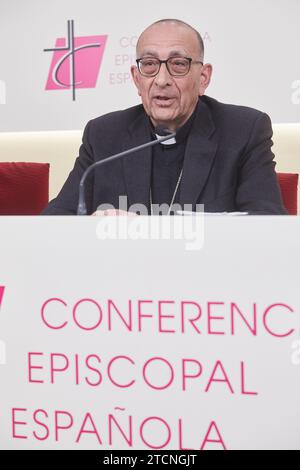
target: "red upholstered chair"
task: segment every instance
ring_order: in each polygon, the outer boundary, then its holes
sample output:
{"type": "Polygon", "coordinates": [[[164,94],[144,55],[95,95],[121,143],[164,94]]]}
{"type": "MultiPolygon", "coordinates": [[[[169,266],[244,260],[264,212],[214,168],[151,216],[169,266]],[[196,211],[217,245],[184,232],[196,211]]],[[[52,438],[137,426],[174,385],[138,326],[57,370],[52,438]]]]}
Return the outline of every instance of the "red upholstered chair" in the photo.
{"type": "Polygon", "coordinates": [[[40,213],[48,203],[49,197],[49,163],[42,163],[6,162],[0,164],[0,215],[36,215],[40,213]]]}
{"type": "Polygon", "coordinates": [[[281,191],[283,202],[287,210],[289,215],[297,215],[298,188],[298,179],[299,175],[290,173],[277,173],[278,180],[281,191]]]}

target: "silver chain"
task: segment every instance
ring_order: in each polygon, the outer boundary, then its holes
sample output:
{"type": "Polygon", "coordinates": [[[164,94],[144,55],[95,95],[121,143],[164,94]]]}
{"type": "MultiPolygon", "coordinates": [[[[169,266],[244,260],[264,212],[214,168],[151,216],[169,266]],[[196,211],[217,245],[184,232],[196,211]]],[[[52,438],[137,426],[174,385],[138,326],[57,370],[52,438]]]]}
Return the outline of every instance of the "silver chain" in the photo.
{"type": "MultiPolygon", "coordinates": [[[[169,216],[175,200],[182,177],[183,173],[183,167],[178,178],[176,185],[171,202],[169,208],[167,215],[169,216]]],[[[152,194],[152,190],[150,185],[150,205],[151,215],[153,215],[153,209],[152,194]]]]}

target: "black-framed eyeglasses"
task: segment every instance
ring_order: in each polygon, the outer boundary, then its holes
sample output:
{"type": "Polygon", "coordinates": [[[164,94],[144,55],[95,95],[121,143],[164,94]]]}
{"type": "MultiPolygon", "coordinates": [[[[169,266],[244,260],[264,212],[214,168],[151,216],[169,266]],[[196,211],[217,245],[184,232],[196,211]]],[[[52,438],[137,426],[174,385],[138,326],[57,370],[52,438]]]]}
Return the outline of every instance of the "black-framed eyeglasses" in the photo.
{"type": "Polygon", "coordinates": [[[171,76],[178,77],[187,75],[190,70],[192,63],[204,65],[202,61],[195,61],[191,58],[185,57],[171,57],[166,60],[161,60],[157,58],[153,57],[144,57],[136,60],[137,66],[139,71],[142,76],[149,77],[153,77],[157,75],[160,70],[161,64],[166,64],[167,70],[171,76]]]}

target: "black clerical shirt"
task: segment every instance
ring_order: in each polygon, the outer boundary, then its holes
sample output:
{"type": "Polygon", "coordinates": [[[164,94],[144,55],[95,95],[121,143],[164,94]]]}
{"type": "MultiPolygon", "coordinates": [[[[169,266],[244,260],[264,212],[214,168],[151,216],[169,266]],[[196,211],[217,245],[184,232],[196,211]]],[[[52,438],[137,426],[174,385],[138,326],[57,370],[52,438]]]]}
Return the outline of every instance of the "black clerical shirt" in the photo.
{"type": "MultiPolygon", "coordinates": [[[[152,172],[151,181],[152,203],[155,205],[167,204],[169,207],[183,167],[184,157],[187,139],[195,116],[195,111],[185,124],[177,130],[176,137],[176,143],[169,144],[165,143],[159,144],[153,147],[152,154],[152,172]]],[[[153,210],[153,215],[166,215],[168,211],[165,210],[157,212],[157,210],[153,210]]],[[[174,204],[179,202],[180,192],[180,184],[175,197],[174,204]]]]}

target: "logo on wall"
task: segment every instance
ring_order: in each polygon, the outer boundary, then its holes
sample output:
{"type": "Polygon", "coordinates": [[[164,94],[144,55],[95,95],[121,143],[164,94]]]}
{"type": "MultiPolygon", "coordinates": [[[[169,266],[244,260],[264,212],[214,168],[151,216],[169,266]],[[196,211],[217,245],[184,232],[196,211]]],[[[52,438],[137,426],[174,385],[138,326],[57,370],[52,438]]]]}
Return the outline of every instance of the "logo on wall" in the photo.
{"type": "Polygon", "coordinates": [[[1,306],[4,294],[5,288],[5,286],[0,286],[0,309],[1,307],[1,306]]]}
{"type": "Polygon", "coordinates": [[[45,52],[53,52],[52,60],[45,89],[48,90],[71,90],[73,102],[76,97],[76,90],[80,88],[95,88],[97,81],[100,68],[107,39],[107,35],[85,36],[75,37],[74,32],[74,20],[69,20],[67,24],[68,30],[68,38],[56,38],[55,47],[44,49],[45,52]]]}

